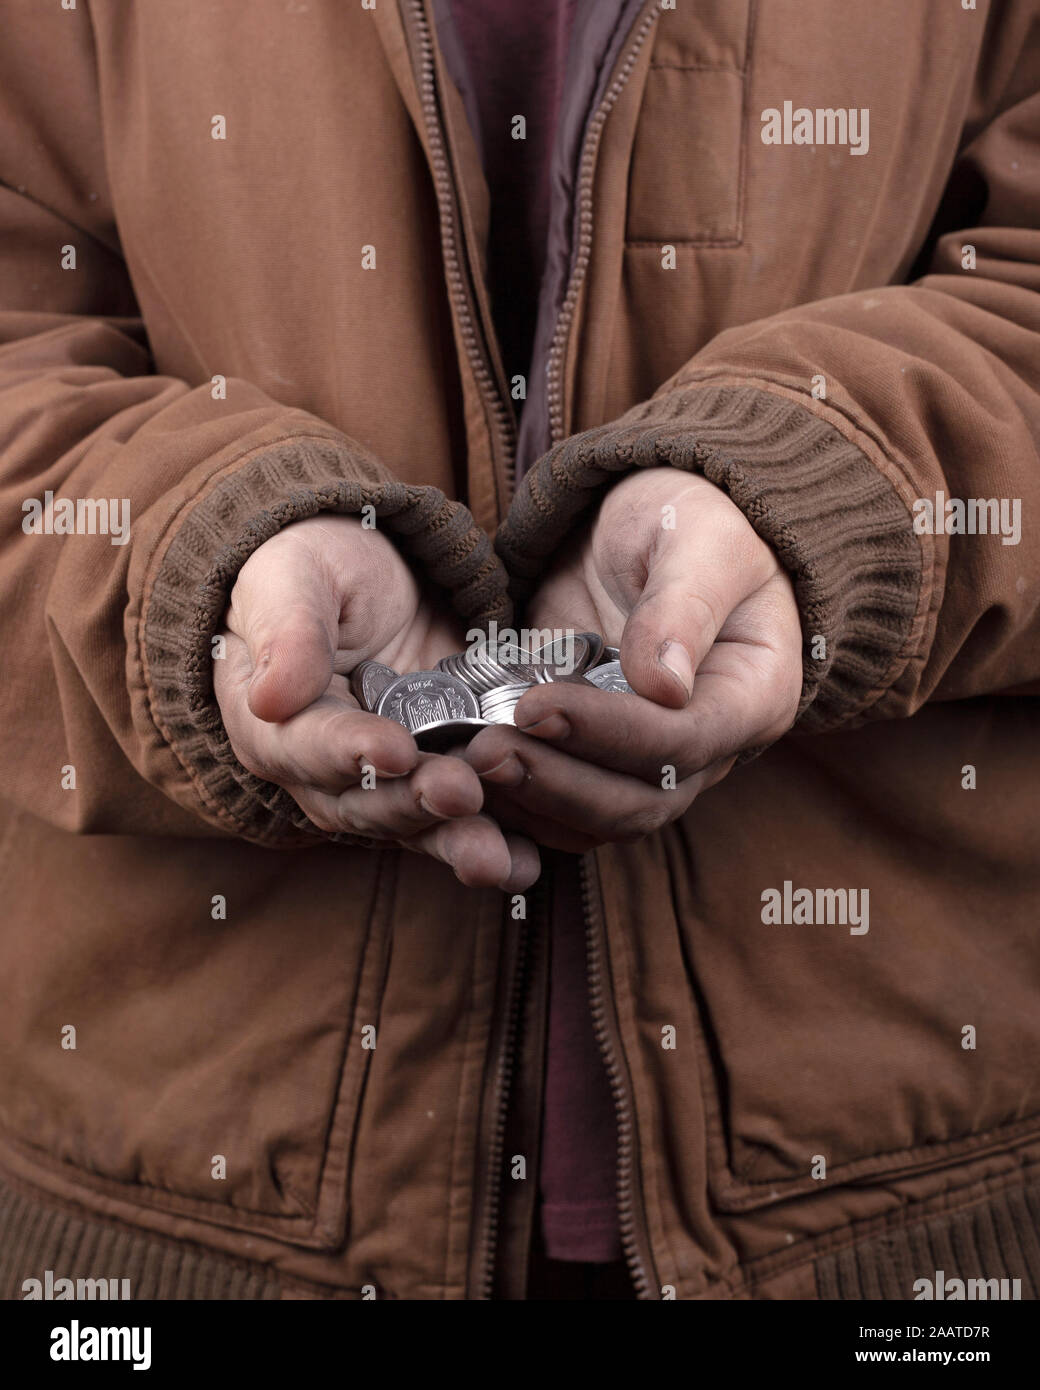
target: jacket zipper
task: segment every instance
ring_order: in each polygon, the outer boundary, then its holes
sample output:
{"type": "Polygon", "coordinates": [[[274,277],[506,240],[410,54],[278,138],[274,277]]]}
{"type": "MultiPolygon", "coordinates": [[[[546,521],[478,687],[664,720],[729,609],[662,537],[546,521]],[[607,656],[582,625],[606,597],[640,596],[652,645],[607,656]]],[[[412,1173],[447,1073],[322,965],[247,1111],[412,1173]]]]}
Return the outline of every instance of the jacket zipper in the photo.
{"type": "Polygon", "coordinates": [[[423,0],[409,0],[409,9],[418,42],[418,83],[440,220],[440,234],[449,295],[454,304],[463,344],[490,422],[491,450],[501,515],[515,488],[516,420],[497,380],[488,345],[479,326],[479,314],[460,244],[459,219],[454,184],[445,146],[445,133],[437,98],[437,84],[433,42],[423,0]]]}
{"type": "Polygon", "coordinates": [[[617,1115],[617,1187],[619,1224],[624,1254],[639,1299],[652,1299],[659,1296],[637,1177],[635,1115],[627,1069],[623,1061],[618,1027],[606,981],[605,929],[601,912],[598,874],[593,856],[586,853],[580,860],[581,899],[586,929],[590,1007],[594,1033],[604,1061],[617,1115]]]}
{"type": "MultiPolygon", "coordinates": [[[[516,421],[495,379],[487,346],[478,328],[475,301],[459,251],[457,207],[438,105],[433,42],[423,0],[408,0],[418,42],[419,90],[440,217],[440,232],[449,293],[454,303],[464,347],[492,424],[492,451],[501,504],[515,488],[516,421]]],[[[585,858],[581,865],[581,891],[590,962],[590,1000],[595,1031],[607,1068],[618,1118],[619,1216],[623,1245],[638,1297],[652,1298],[649,1270],[652,1266],[635,1176],[633,1111],[613,1015],[604,998],[602,928],[596,911],[585,858]]],[[[563,437],[563,358],[591,251],[593,171],[602,129],[622,91],[661,8],[658,0],[639,23],[622,65],[587,128],[579,170],[579,237],[573,270],[553,335],[547,363],[549,424],[553,444],[563,437]]],[[[506,1023],[494,1079],[495,1119],[488,1155],[487,1181],[477,1208],[482,1210],[478,1271],[475,1283],[482,1299],[492,1298],[495,1252],[502,1187],[501,1169],[510,1086],[523,992],[522,985],[527,954],[527,931],[521,923],[508,986],[506,1023]]]]}
{"type": "Polygon", "coordinates": [[[505,1026],[495,1070],[493,1111],[495,1116],[482,1191],[478,1192],[476,1205],[479,1229],[479,1257],[473,1283],[481,1299],[490,1300],[493,1294],[495,1267],[494,1256],[497,1244],[503,1181],[502,1167],[511,1082],[519,1036],[519,1026],[523,1001],[529,938],[527,925],[519,921],[514,958],[510,965],[505,1026]]]}
{"type": "MultiPolygon", "coordinates": [[[[411,18],[418,45],[418,85],[439,212],[442,250],[449,293],[454,305],[464,348],[490,421],[491,446],[500,514],[515,488],[516,420],[496,381],[486,342],[478,326],[478,311],[460,249],[459,220],[453,179],[445,147],[445,134],[437,98],[437,85],[433,41],[423,0],[409,0],[405,15],[411,18]]],[[[476,1270],[469,1282],[483,1300],[492,1298],[494,1262],[502,1188],[501,1168],[508,1113],[508,1100],[523,993],[522,985],[527,954],[527,929],[521,921],[509,973],[505,1027],[495,1069],[493,1110],[495,1115],[484,1176],[475,1200],[480,1245],[476,1270]]]]}
{"type": "Polygon", "coordinates": [[[566,349],[580,294],[588,268],[592,242],[592,190],[595,166],[601,134],[607,118],[620,97],[643,46],[660,12],[660,0],[656,1],[637,26],[623,62],[588,126],[579,167],[578,190],[578,244],[564,300],[555,325],[547,360],[547,397],[551,445],[559,443],[564,437],[563,375],[566,349]]]}
{"type": "MultiPolygon", "coordinates": [[[[581,900],[586,932],[591,1012],[595,1036],[604,1060],[617,1114],[618,1209],[623,1251],[639,1300],[656,1298],[657,1283],[636,1174],[634,1108],[615,1017],[605,982],[605,935],[599,907],[598,874],[591,854],[580,857],[581,900]]],[[[637,25],[624,60],[587,128],[579,169],[578,190],[578,244],[565,296],[554,330],[547,362],[547,397],[551,445],[564,438],[563,372],[565,355],[580,293],[588,268],[592,243],[592,188],[599,141],[606,120],[619,98],[660,11],[660,0],[656,1],[637,25]]]]}

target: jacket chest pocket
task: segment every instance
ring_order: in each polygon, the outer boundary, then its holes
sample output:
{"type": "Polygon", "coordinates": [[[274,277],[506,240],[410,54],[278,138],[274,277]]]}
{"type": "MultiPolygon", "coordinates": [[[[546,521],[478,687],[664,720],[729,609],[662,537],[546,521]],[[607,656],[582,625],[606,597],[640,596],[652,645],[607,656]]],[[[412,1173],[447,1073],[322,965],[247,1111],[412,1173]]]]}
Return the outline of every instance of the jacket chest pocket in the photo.
{"type": "Polygon", "coordinates": [[[632,157],[626,235],[628,244],[646,242],[655,244],[738,245],[741,239],[743,178],[745,159],[745,97],[755,0],[731,0],[724,5],[685,5],[661,13],[644,90],[632,157]]]}

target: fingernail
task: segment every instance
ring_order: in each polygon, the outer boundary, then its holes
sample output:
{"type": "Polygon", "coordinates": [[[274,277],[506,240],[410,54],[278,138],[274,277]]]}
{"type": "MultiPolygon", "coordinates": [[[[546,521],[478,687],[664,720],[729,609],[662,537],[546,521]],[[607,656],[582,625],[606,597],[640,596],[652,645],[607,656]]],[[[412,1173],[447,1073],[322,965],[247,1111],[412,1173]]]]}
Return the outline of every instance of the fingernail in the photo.
{"type": "Polygon", "coordinates": [[[506,786],[518,786],[528,777],[528,771],[516,754],[511,752],[504,760],[490,768],[478,773],[481,779],[491,781],[497,785],[506,786]]]}
{"type": "Polygon", "coordinates": [[[420,793],[417,799],[417,804],[420,810],[425,813],[439,819],[445,819],[449,818],[447,813],[441,811],[434,806],[427,798],[424,794],[420,793]]]}
{"type": "Polygon", "coordinates": [[[686,693],[687,700],[691,698],[694,675],[690,656],[681,642],[669,640],[662,644],[658,653],[658,661],[680,681],[686,693]]]}
{"type": "Polygon", "coordinates": [[[354,755],[354,760],[364,775],[370,768],[376,773],[377,777],[390,778],[397,778],[409,774],[382,768],[364,753],[358,753],[354,755]]]}
{"type": "Polygon", "coordinates": [[[529,723],[517,721],[516,727],[527,733],[551,739],[564,739],[571,733],[571,726],[565,716],[559,710],[551,712],[529,723]]]}

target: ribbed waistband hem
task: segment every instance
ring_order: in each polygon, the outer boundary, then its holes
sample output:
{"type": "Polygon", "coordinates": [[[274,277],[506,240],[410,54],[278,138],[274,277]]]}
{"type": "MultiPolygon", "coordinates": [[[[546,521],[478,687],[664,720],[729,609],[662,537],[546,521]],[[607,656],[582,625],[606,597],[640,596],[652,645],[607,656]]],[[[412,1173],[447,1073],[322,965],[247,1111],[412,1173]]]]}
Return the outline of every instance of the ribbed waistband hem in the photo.
{"type": "Polygon", "coordinates": [[[1030,1301],[1040,1298],[1040,1185],[1009,1189],[967,1209],[917,1222],[866,1240],[816,1262],[816,1283],[820,1300],[914,1300],[929,1292],[918,1281],[930,1281],[932,1298],[1019,1298],[1030,1301]],[[1007,1286],[996,1289],[968,1288],[968,1281],[1009,1281],[1007,1286]],[[951,1281],[960,1280],[965,1288],[959,1292],[951,1281]]]}
{"type": "MultiPolygon", "coordinates": [[[[284,1296],[278,1273],[269,1267],[227,1257],[181,1242],[82,1216],[14,1190],[0,1178],[0,1300],[25,1299],[24,1281],[52,1279],[129,1281],[127,1292],[131,1300],[278,1300],[284,1296]]],[[[955,1295],[950,1281],[959,1279],[965,1286],[963,1297],[970,1300],[969,1280],[987,1281],[987,1289],[975,1288],[974,1297],[1040,1300],[1040,1184],[994,1194],[967,1209],[914,1222],[816,1260],[816,1294],[821,1300],[915,1300],[917,1281],[930,1280],[935,1298],[940,1270],[947,1300],[955,1295]],[[1009,1281],[1007,1287],[993,1291],[992,1280],[1009,1281]]]]}
{"type": "Polygon", "coordinates": [[[43,1283],[49,1270],[53,1280],[128,1280],[127,1293],[132,1300],[247,1300],[280,1299],[281,1286],[272,1269],[228,1259],[190,1245],[79,1216],[16,1192],[0,1179],[0,1299],[25,1299],[24,1280],[35,1279],[43,1283]]]}

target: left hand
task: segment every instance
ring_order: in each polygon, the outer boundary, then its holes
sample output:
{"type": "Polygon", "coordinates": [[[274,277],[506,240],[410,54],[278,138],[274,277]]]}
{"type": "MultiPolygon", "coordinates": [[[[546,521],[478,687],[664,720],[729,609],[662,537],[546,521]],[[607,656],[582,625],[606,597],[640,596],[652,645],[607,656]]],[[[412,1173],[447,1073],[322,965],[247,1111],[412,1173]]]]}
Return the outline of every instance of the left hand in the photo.
{"type": "Polygon", "coordinates": [[[602,843],[636,841],[683,814],[699,793],[725,777],[741,750],[775,741],[795,719],[802,684],[800,619],[791,582],[772,551],[724,492],[706,479],[663,466],[634,473],[610,490],[585,535],[578,537],[542,583],[525,614],[525,627],[597,631],[621,651],[623,673],[636,694],[607,693],[563,681],[533,688],[518,702],[514,727],[504,725],[481,731],[464,754],[485,785],[487,807],[499,822],[551,848],[580,853],[602,843]]]}

